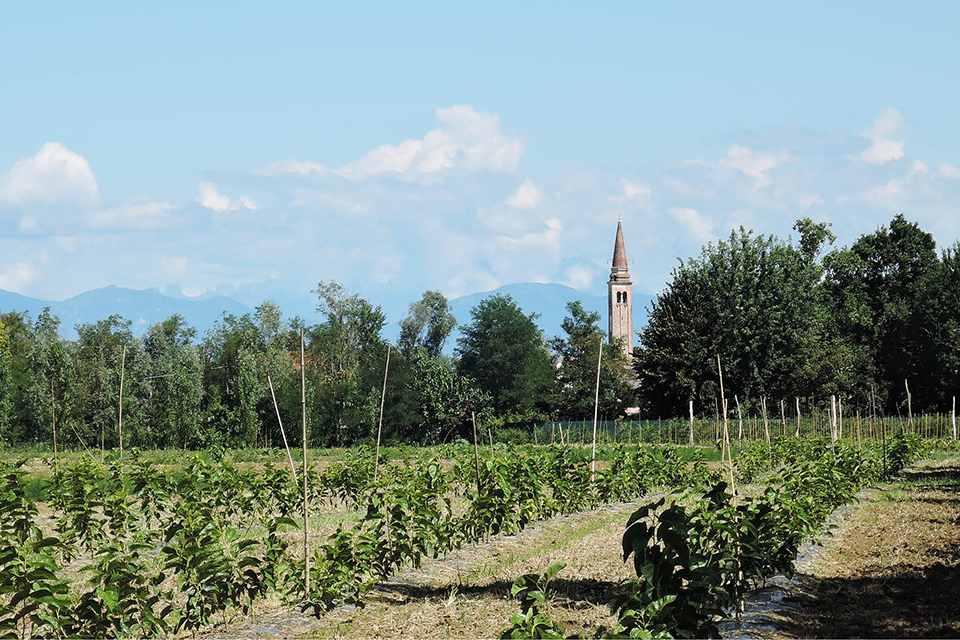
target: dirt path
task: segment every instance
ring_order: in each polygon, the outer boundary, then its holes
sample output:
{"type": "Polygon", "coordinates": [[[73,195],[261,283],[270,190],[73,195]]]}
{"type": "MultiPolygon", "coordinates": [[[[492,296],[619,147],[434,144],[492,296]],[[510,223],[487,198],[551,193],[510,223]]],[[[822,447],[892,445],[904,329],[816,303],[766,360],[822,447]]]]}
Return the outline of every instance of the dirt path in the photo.
{"type": "Polygon", "coordinates": [[[960,637],[960,458],[954,457],[942,461],[922,463],[899,479],[866,492],[857,508],[846,511],[832,537],[826,539],[823,548],[797,564],[798,575],[780,619],[776,621],[777,631],[767,635],[782,637],[960,637]]]}

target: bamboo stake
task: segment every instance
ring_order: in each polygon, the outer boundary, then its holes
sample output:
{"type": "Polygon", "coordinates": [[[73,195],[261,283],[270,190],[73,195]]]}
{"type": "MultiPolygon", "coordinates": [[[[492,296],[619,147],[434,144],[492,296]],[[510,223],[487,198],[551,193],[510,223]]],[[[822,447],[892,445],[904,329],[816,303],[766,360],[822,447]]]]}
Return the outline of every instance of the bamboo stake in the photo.
{"type": "Polygon", "coordinates": [[[736,494],[732,455],[727,420],[727,405],[724,393],[721,364],[719,354],[717,354],[718,374],[720,383],[721,399],[721,403],[723,411],[723,448],[726,450],[728,458],[728,466],[731,490],[735,508],[737,505],[737,499],[736,494]]]}
{"type": "Polygon", "coordinates": [[[907,396],[908,414],[908,426],[913,428],[912,405],[912,395],[910,392],[907,379],[905,379],[904,382],[907,396]]]}
{"type": "Polygon", "coordinates": [[[381,442],[382,424],[385,399],[385,394],[390,358],[391,347],[388,344],[388,350],[386,358],[385,370],[381,398],[380,412],[379,415],[376,447],[375,454],[375,465],[374,482],[376,482],[378,478],[379,464],[379,453],[381,442]]]}
{"type": "Polygon", "coordinates": [[[762,416],[764,425],[765,439],[767,444],[769,445],[771,440],[769,427],[767,413],[766,403],[765,396],[762,396],[761,401],[762,416]]]}
{"type": "Polygon", "coordinates": [[[118,407],[119,405],[118,418],[119,455],[121,462],[123,458],[123,443],[122,428],[123,406],[123,391],[124,381],[125,365],[126,345],[124,345],[122,354],[121,371],[120,385],[118,407]]]}
{"type": "Polygon", "coordinates": [[[58,453],[56,431],[55,408],[54,384],[51,378],[51,398],[52,420],[52,427],[53,445],[56,462],[59,460],[58,453]]]}
{"type": "Polygon", "coordinates": [[[799,438],[800,434],[801,416],[799,397],[795,397],[796,403],[796,407],[797,419],[796,426],[795,437],[799,438]]]}
{"type": "Polygon", "coordinates": [[[592,449],[591,472],[591,485],[595,480],[596,439],[597,429],[598,404],[599,398],[599,387],[601,368],[603,341],[599,337],[598,354],[598,360],[596,380],[595,391],[595,405],[593,423],[593,438],[592,449]]]}
{"type": "Polygon", "coordinates": [[[690,400],[689,403],[690,425],[689,426],[689,444],[691,447],[694,446],[694,415],[693,400],[690,400]]]}
{"type": "Polygon", "coordinates": [[[953,396],[952,399],[951,424],[952,428],[952,436],[953,440],[957,440],[956,414],[956,396],[953,396]]]}
{"type": "Polygon", "coordinates": [[[310,577],[309,570],[310,566],[309,545],[309,521],[307,455],[308,449],[305,386],[305,336],[304,331],[302,327],[300,331],[301,343],[301,397],[302,419],[303,477],[303,488],[304,550],[304,569],[305,601],[309,602],[310,596],[310,577]]]}
{"type": "Polygon", "coordinates": [[[276,399],[274,389],[270,375],[268,373],[268,385],[270,389],[273,402],[276,412],[281,432],[288,458],[294,482],[295,485],[299,483],[295,468],[294,462],[292,458],[292,455],[285,433],[278,404],[276,399]]]}
{"type": "Polygon", "coordinates": [[[836,400],[836,395],[831,395],[830,420],[831,450],[833,450],[836,437],[836,413],[837,409],[836,400]]]}
{"type": "Polygon", "coordinates": [[[780,403],[781,423],[781,436],[786,437],[785,414],[785,409],[784,404],[785,404],[783,399],[781,399],[779,405],[780,403]]]}

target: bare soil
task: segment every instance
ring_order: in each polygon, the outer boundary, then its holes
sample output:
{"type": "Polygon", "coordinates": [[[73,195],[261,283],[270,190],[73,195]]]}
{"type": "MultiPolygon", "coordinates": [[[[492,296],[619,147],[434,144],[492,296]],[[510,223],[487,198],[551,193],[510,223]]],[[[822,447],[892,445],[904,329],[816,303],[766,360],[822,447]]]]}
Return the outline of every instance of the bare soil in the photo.
{"type": "Polygon", "coordinates": [[[960,459],[955,458],[924,463],[906,472],[897,481],[883,484],[862,494],[862,501],[840,521],[833,535],[809,561],[798,564],[799,573],[790,597],[784,601],[791,608],[784,611],[772,636],[781,637],[870,638],[893,637],[960,637],[960,459]]]}

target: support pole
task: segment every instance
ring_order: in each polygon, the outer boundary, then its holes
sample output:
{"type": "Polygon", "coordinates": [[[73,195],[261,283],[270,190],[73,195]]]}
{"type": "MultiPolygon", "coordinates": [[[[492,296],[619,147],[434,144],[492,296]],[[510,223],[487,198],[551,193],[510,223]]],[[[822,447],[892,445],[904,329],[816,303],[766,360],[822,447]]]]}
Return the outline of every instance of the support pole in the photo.
{"type": "Polygon", "coordinates": [[[374,483],[378,479],[379,463],[379,453],[381,442],[382,424],[385,399],[385,394],[390,358],[390,347],[388,344],[388,350],[386,358],[385,371],[382,389],[380,410],[378,424],[377,438],[375,454],[375,464],[374,483]]]}
{"type": "Polygon", "coordinates": [[[308,442],[306,412],[305,381],[305,336],[304,331],[302,327],[300,331],[301,343],[301,400],[302,416],[303,484],[304,555],[304,571],[305,601],[309,603],[310,595],[310,579],[309,532],[308,478],[307,467],[308,442]]]}
{"type": "Polygon", "coordinates": [[[690,417],[689,430],[689,444],[691,447],[694,446],[694,413],[693,400],[689,400],[689,413],[690,417]]]}
{"type": "Polygon", "coordinates": [[[274,389],[270,375],[268,373],[268,383],[271,393],[272,398],[285,447],[287,453],[293,479],[295,485],[298,484],[298,480],[292,455],[285,433],[277,401],[275,395],[274,389]]]}
{"type": "Polygon", "coordinates": [[[593,484],[595,479],[596,438],[597,428],[599,389],[603,344],[602,337],[599,338],[598,359],[595,392],[595,406],[593,422],[593,439],[592,450],[591,473],[591,484],[593,484]]]}
{"type": "Polygon", "coordinates": [[[471,415],[473,427],[474,443],[475,457],[477,484],[477,491],[479,496],[481,481],[480,465],[479,461],[477,432],[476,423],[475,412],[471,412],[471,415]]]}
{"type": "Polygon", "coordinates": [[[123,406],[123,393],[124,381],[125,365],[126,345],[124,345],[122,354],[121,371],[118,407],[118,426],[119,448],[119,455],[121,462],[123,458],[123,441],[122,428],[123,406]]]}

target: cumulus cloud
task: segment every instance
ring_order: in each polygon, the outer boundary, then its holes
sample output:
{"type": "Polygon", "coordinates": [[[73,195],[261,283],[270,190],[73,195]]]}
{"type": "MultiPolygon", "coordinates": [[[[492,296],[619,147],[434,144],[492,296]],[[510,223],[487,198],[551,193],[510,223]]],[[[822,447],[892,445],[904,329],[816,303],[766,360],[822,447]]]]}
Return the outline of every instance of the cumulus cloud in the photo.
{"type": "Polygon", "coordinates": [[[34,156],[15,162],[10,171],[0,177],[0,202],[13,205],[48,204],[66,204],[82,206],[95,205],[99,200],[99,189],[91,167],[85,158],[56,142],[47,142],[34,156]]]}
{"type": "Polygon", "coordinates": [[[543,200],[543,194],[528,177],[518,188],[514,193],[505,200],[505,204],[516,208],[530,210],[536,209],[543,200]]]}
{"type": "Polygon", "coordinates": [[[713,231],[715,224],[711,217],[705,216],[695,209],[691,208],[671,208],[669,211],[670,216],[679,223],[697,239],[697,241],[704,242],[713,239],[713,231]]]}
{"type": "Polygon", "coordinates": [[[103,211],[88,214],[85,218],[87,225],[96,229],[145,229],[150,230],[161,229],[179,226],[185,223],[185,219],[171,213],[179,208],[167,202],[133,202],[103,211]]]}
{"type": "Polygon", "coordinates": [[[938,169],[939,175],[945,178],[953,180],[960,180],[960,168],[944,162],[939,165],[938,169]]]}
{"type": "Polygon", "coordinates": [[[560,283],[582,291],[587,291],[593,283],[596,275],[595,270],[583,265],[572,265],[564,271],[564,278],[560,283]]]}
{"type": "Polygon", "coordinates": [[[893,160],[898,160],[904,157],[904,142],[892,139],[902,128],[903,117],[900,111],[891,106],[884,109],[874,122],[870,130],[859,134],[872,141],[872,145],[860,154],[860,158],[868,163],[882,165],[893,160]]]}
{"type": "Polygon", "coordinates": [[[240,208],[244,208],[250,210],[257,210],[258,208],[255,202],[247,196],[240,196],[238,203],[233,203],[229,197],[219,192],[214,184],[207,182],[198,184],[199,195],[196,199],[203,207],[218,212],[235,211],[240,208]]]}
{"type": "Polygon", "coordinates": [[[754,189],[769,185],[771,181],[766,172],[783,163],[795,160],[791,155],[784,153],[769,153],[757,152],[750,148],[733,144],[728,147],[725,158],[721,159],[719,163],[722,166],[728,166],[738,170],[746,175],[756,179],[754,189]]]}
{"type": "Polygon", "coordinates": [[[397,145],[383,144],[356,161],[341,167],[336,173],[350,180],[357,181],[376,176],[390,175],[407,180],[436,180],[444,171],[460,167],[468,171],[489,170],[504,173],[514,173],[524,150],[523,141],[503,135],[497,114],[475,111],[472,105],[457,105],[436,110],[436,116],[442,126],[428,132],[423,138],[406,140],[397,145]]]}
{"type": "Polygon", "coordinates": [[[32,265],[25,262],[17,262],[5,267],[0,270],[0,289],[23,294],[26,286],[40,278],[40,272],[32,265]]]}

